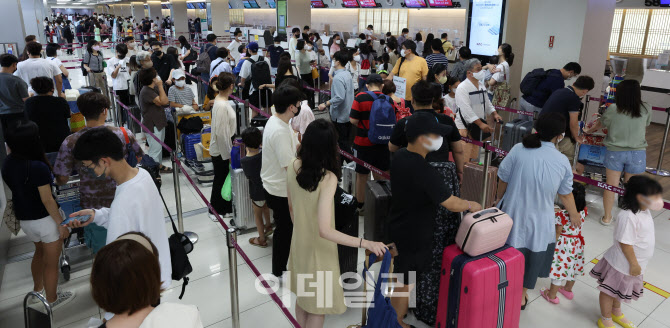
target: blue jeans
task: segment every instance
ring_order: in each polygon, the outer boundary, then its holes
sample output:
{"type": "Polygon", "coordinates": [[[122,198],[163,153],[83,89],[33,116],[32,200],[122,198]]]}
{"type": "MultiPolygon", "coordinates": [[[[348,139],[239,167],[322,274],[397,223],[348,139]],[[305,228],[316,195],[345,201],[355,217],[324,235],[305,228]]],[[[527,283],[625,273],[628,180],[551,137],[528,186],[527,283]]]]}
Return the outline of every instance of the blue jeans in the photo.
{"type": "Polygon", "coordinates": [[[640,174],[646,171],[646,150],[630,151],[613,151],[607,150],[605,154],[605,159],[604,164],[607,169],[619,172],[623,172],[631,174],[640,174]]]}

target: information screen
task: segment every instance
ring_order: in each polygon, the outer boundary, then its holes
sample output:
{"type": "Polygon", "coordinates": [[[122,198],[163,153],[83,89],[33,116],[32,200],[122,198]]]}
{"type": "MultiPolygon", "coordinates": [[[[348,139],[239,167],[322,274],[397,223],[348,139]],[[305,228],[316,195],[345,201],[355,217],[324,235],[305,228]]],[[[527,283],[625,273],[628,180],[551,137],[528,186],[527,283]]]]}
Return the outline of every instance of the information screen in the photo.
{"type": "Polygon", "coordinates": [[[195,9],[195,5],[192,3],[187,3],[187,9],[195,9]]]}
{"type": "Polygon", "coordinates": [[[362,8],[376,8],[377,6],[377,4],[375,0],[359,0],[360,6],[362,8]]]}
{"type": "Polygon", "coordinates": [[[428,0],[428,3],[430,7],[441,8],[453,7],[452,0],[428,0]]]}
{"type": "Polygon", "coordinates": [[[344,6],[344,7],[349,8],[358,8],[359,6],[357,1],[355,0],[343,0],[342,2],[344,6]]]}
{"type": "Polygon", "coordinates": [[[661,0],[660,3],[661,7],[670,7],[670,0],[661,0]]]}
{"type": "Polygon", "coordinates": [[[267,3],[270,8],[276,8],[276,2],[273,0],[267,0],[267,3]]]}
{"type": "Polygon", "coordinates": [[[505,0],[470,0],[470,14],[468,28],[468,37],[467,44],[473,55],[489,56],[497,54],[498,45],[502,42],[502,34],[505,0]]]}
{"type": "Polygon", "coordinates": [[[260,8],[256,1],[254,0],[243,0],[242,3],[243,1],[244,8],[260,8]]]}
{"type": "Polygon", "coordinates": [[[406,7],[411,8],[426,8],[427,6],[425,0],[405,0],[405,3],[406,7]]]}
{"type": "Polygon", "coordinates": [[[311,3],[312,8],[325,8],[323,1],[319,0],[312,0],[311,3]]]}

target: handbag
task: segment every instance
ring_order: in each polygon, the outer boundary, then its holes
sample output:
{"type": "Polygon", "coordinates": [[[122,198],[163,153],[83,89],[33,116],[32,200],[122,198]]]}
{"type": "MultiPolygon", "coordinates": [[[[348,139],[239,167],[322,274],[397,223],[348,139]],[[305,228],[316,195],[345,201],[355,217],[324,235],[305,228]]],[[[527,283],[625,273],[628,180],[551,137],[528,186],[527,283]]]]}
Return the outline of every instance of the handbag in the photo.
{"type": "Polygon", "coordinates": [[[227,201],[231,201],[232,199],[232,181],[230,171],[233,169],[230,169],[225,181],[221,190],[221,195],[223,199],[227,201]]]}
{"type": "Polygon", "coordinates": [[[506,81],[502,82],[496,83],[493,94],[492,105],[502,107],[508,107],[510,102],[511,94],[511,89],[508,82],[507,84],[505,65],[501,65],[503,66],[504,80],[506,81]]]}
{"type": "MultiPolygon", "coordinates": [[[[484,133],[478,125],[473,123],[466,123],[466,121],[462,115],[460,108],[458,111],[459,115],[469,134],[472,139],[479,141],[485,140],[491,136],[491,134],[489,133],[484,133]]],[[[480,118],[481,121],[485,124],[487,124],[486,120],[480,118]]]]}
{"type": "Polygon", "coordinates": [[[312,79],[317,79],[319,76],[319,70],[315,67],[313,67],[311,71],[312,79]]]}
{"type": "MultiPolygon", "coordinates": [[[[383,256],[383,258],[377,281],[375,283],[375,288],[373,298],[367,314],[367,323],[362,327],[371,328],[397,328],[401,327],[398,321],[397,314],[394,308],[391,306],[389,298],[384,296],[382,292],[382,280],[389,281],[389,277],[383,278],[383,274],[389,274],[390,272],[391,261],[392,257],[390,251],[386,251],[383,256]]],[[[364,268],[363,274],[364,280],[370,275],[369,270],[369,266],[375,262],[377,257],[373,252],[369,256],[368,266],[364,268]]]]}
{"type": "Polygon", "coordinates": [[[21,228],[20,224],[20,220],[17,219],[13,208],[13,200],[7,200],[6,206],[3,215],[3,220],[6,226],[9,228],[10,232],[16,236],[19,232],[21,228]]]}

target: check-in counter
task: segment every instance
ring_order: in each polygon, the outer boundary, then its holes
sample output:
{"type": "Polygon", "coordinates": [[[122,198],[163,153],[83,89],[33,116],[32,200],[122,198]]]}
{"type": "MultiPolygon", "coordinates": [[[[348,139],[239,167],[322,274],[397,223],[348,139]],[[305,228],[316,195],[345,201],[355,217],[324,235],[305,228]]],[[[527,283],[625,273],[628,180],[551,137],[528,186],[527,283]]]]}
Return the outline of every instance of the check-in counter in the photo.
{"type": "MultiPolygon", "coordinates": [[[[641,85],[642,100],[652,106],[664,108],[670,107],[670,70],[646,69],[644,75],[641,85]]],[[[652,122],[662,124],[666,123],[667,114],[660,111],[654,111],[652,115],[652,122]]]]}

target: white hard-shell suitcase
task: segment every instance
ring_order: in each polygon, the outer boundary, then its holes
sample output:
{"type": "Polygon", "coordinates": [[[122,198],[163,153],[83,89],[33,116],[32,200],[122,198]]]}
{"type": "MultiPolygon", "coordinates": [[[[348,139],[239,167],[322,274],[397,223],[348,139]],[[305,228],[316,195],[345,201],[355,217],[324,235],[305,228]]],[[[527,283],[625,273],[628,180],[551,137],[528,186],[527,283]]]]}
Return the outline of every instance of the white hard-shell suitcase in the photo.
{"type": "Polygon", "coordinates": [[[235,169],[231,171],[233,216],[231,222],[232,225],[241,230],[252,229],[256,227],[252,201],[250,197],[249,188],[249,181],[242,169],[235,169]]]}

